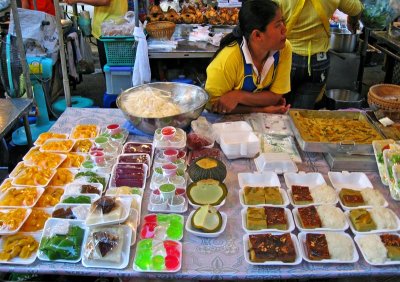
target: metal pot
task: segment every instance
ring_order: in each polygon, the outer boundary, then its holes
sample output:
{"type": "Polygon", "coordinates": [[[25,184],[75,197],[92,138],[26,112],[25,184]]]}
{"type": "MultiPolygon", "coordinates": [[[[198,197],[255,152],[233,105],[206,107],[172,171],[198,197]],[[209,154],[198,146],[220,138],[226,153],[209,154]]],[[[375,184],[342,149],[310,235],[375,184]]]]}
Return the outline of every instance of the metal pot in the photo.
{"type": "Polygon", "coordinates": [[[331,110],[339,109],[352,108],[361,108],[363,104],[364,100],[364,99],[361,94],[350,90],[342,89],[330,89],[325,92],[325,95],[327,99],[327,108],[331,110]]]}
{"type": "Polygon", "coordinates": [[[342,53],[349,53],[354,52],[358,39],[359,34],[352,34],[348,29],[338,28],[332,28],[331,30],[330,45],[331,49],[334,51],[342,53]]]}

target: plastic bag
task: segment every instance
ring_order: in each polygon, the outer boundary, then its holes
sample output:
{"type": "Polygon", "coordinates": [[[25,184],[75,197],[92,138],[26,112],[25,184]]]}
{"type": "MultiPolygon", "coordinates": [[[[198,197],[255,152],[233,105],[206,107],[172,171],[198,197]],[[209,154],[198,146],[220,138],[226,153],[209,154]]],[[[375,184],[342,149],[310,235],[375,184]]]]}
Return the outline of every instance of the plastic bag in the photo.
{"type": "Polygon", "coordinates": [[[369,28],[376,29],[383,29],[395,18],[396,14],[395,10],[397,6],[396,1],[390,0],[365,0],[364,3],[364,10],[361,16],[361,21],[363,25],[369,28]]]}
{"type": "Polygon", "coordinates": [[[135,21],[134,12],[132,11],[128,11],[124,16],[117,19],[113,20],[104,21],[101,25],[101,32],[102,36],[132,36],[134,31],[135,25],[135,21]]]}
{"type": "Polygon", "coordinates": [[[95,72],[95,69],[93,56],[90,45],[85,36],[80,36],[80,47],[82,59],[78,62],[77,67],[77,72],[81,74],[90,74],[95,72]]]}
{"type": "Polygon", "coordinates": [[[188,147],[192,150],[199,150],[203,148],[209,148],[213,147],[215,139],[215,135],[212,128],[211,124],[209,123],[205,117],[199,117],[199,118],[191,122],[191,126],[193,130],[193,133],[188,134],[187,143],[188,147]]]}
{"type": "Polygon", "coordinates": [[[145,34],[144,35],[143,27],[135,27],[134,33],[135,39],[138,43],[136,51],[135,61],[132,78],[132,85],[134,86],[143,84],[151,81],[151,72],[148,54],[148,47],[145,34]]]}

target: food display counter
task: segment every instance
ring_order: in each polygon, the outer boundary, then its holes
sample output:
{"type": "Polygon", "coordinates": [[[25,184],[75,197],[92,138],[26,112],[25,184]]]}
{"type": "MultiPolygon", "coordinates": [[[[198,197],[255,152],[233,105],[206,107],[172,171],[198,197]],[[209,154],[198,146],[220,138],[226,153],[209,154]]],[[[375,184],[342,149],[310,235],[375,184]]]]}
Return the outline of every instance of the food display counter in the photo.
{"type": "MultiPolygon", "coordinates": [[[[297,265],[261,266],[250,265],[246,262],[244,250],[243,236],[246,234],[242,227],[241,205],[239,201],[239,188],[238,173],[245,172],[256,172],[256,167],[253,159],[243,159],[229,160],[223,157],[228,171],[225,183],[228,188],[228,194],[225,205],[221,207],[221,211],[225,213],[228,219],[226,228],[222,234],[215,238],[198,237],[185,231],[182,241],[183,249],[182,265],[180,270],[174,273],[152,272],[139,272],[133,270],[133,259],[135,252],[135,246],[131,247],[130,259],[127,267],[121,270],[96,267],[86,268],[80,262],[76,263],[44,262],[37,259],[32,265],[20,265],[0,264],[0,272],[19,272],[48,274],[71,275],[108,276],[128,277],[211,280],[212,279],[292,279],[323,278],[384,276],[399,275],[399,269],[397,265],[373,266],[366,262],[357,248],[360,258],[356,263],[311,263],[304,261],[297,265]]],[[[62,133],[71,131],[73,127],[79,124],[96,124],[103,127],[109,124],[124,124],[126,121],[120,109],[85,109],[67,108],[52,128],[51,131],[62,133]]],[[[300,152],[303,162],[297,164],[299,171],[312,172],[318,172],[322,174],[326,182],[330,184],[328,177],[329,167],[321,153],[312,153],[300,152]]],[[[390,208],[398,215],[400,214],[400,206],[391,199],[388,189],[383,185],[377,172],[372,172],[367,175],[373,186],[380,191],[388,203],[390,208]]],[[[151,190],[146,186],[142,204],[142,219],[147,213],[148,200],[151,190]]],[[[246,116],[236,115],[227,117],[214,116],[214,120],[244,120],[246,116]]],[[[128,140],[143,141],[151,141],[149,137],[129,135],[128,140]]],[[[283,176],[279,174],[279,179],[282,189],[287,190],[283,176]]],[[[184,213],[185,221],[193,208],[190,207],[188,211],[184,213]]],[[[300,232],[296,228],[292,233],[296,235],[300,232]]],[[[345,232],[353,236],[349,230],[345,232]]],[[[292,205],[287,207],[292,210],[292,205]]]]}

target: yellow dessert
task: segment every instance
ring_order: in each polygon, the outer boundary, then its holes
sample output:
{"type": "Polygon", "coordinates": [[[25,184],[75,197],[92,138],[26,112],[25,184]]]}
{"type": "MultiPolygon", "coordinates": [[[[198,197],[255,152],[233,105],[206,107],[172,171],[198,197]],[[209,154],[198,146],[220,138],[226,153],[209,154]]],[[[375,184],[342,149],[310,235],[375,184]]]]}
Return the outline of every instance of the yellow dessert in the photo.
{"type": "Polygon", "coordinates": [[[32,153],[29,153],[25,158],[31,165],[35,165],[44,168],[54,169],[58,167],[62,162],[64,160],[64,156],[56,153],[44,152],[36,151],[32,153]]]}
{"type": "Polygon", "coordinates": [[[47,220],[47,219],[51,217],[51,215],[44,210],[42,209],[32,209],[32,211],[28,218],[24,223],[20,230],[22,232],[34,232],[42,230],[47,220]]]}
{"type": "Polygon", "coordinates": [[[41,134],[40,134],[38,138],[35,143],[35,145],[40,146],[44,144],[48,139],[66,139],[67,137],[67,135],[66,134],[58,133],[49,132],[45,132],[41,134]]]}
{"type": "Polygon", "coordinates": [[[47,184],[52,177],[54,173],[54,170],[46,168],[42,168],[37,166],[32,166],[34,167],[29,167],[24,170],[18,174],[18,175],[14,180],[14,184],[17,185],[38,186],[43,186],[47,185],[47,184]]]}
{"type": "Polygon", "coordinates": [[[29,187],[27,188],[20,189],[16,188],[10,188],[2,200],[0,200],[0,205],[3,206],[32,206],[35,202],[38,196],[38,190],[34,187],[29,187]]]}
{"type": "Polygon", "coordinates": [[[47,187],[42,195],[38,201],[35,207],[52,207],[59,203],[60,201],[61,196],[63,195],[64,191],[62,188],[57,188],[47,187]]]}
{"type": "Polygon", "coordinates": [[[34,251],[35,252],[38,248],[39,244],[32,235],[16,234],[15,235],[7,236],[4,240],[3,245],[3,249],[0,253],[0,260],[8,261],[16,257],[19,257],[23,259],[28,259],[34,251]]]}
{"type": "Polygon", "coordinates": [[[89,139],[82,139],[80,140],[76,140],[76,141],[72,149],[72,152],[75,152],[88,153],[93,144],[89,139]]]}
{"type": "Polygon", "coordinates": [[[71,183],[74,179],[74,173],[69,170],[70,169],[64,168],[59,168],[54,175],[50,182],[49,182],[48,186],[55,186],[59,187],[64,186],[69,183],[71,183]]]}
{"type": "Polygon", "coordinates": [[[59,140],[55,139],[57,140],[48,140],[41,148],[42,151],[63,152],[69,152],[72,148],[74,144],[74,141],[72,140],[66,139],[68,140],[59,140]]]}
{"type": "Polygon", "coordinates": [[[68,153],[66,158],[60,166],[62,168],[79,168],[84,160],[85,160],[85,156],[74,153],[68,153]]]}
{"type": "Polygon", "coordinates": [[[21,224],[25,218],[27,209],[22,208],[18,208],[16,209],[12,209],[0,211],[0,230],[4,230],[13,231],[17,229],[21,224]]]}
{"type": "Polygon", "coordinates": [[[72,139],[79,139],[90,138],[94,138],[97,136],[98,130],[97,126],[92,124],[81,124],[83,125],[78,125],[74,128],[70,137],[72,139]]]}

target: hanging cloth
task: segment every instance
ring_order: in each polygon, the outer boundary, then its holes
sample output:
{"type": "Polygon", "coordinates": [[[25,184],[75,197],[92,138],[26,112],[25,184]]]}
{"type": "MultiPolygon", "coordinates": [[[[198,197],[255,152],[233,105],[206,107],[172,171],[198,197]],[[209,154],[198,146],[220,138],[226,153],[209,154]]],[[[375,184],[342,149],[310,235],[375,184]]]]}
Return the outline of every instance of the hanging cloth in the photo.
{"type": "Polygon", "coordinates": [[[135,39],[138,43],[137,46],[134,66],[132,78],[132,86],[140,85],[145,83],[149,83],[151,80],[151,71],[149,62],[148,51],[148,47],[145,34],[144,35],[143,27],[134,27],[134,35],[135,39]]]}

